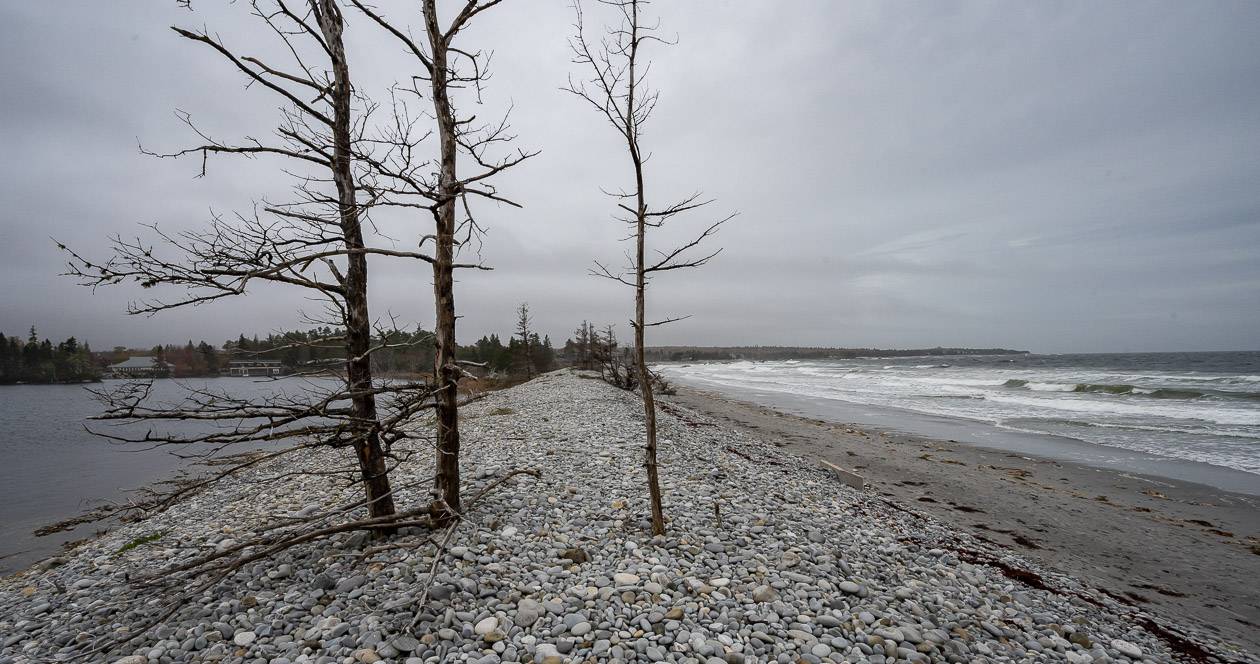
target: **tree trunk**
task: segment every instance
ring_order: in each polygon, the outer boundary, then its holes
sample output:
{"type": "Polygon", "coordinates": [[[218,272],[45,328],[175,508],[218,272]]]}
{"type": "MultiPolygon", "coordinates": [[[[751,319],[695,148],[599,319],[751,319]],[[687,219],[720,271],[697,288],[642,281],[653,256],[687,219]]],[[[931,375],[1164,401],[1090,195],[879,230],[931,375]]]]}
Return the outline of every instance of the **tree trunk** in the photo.
{"type": "MultiPolygon", "coordinates": [[[[354,182],[351,169],[350,106],[351,86],[342,38],[343,22],[339,8],[333,0],[319,0],[319,22],[333,65],[334,85],[332,92],[334,152],[332,162],[333,178],[338,193],[339,221],[345,247],[349,251],[343,285],[346,310],[346,328],[347,379],[351,396],[354,443],[371,518],[395,514],[395,507],[387,472],[386,460],[380,442],[369,352],[371,341],[371,331],[367,299],[367,259],[364,253],[354,251],[364,248],[354,182]]],[[[384,527],[379,530],[385,534],[393,532],[394,528],[384,527]]]]}
{"type": "Polygon", "coordinates": [[[659,484],[657,461],[657,437],[656,416],[653,391],[645,359],[644,345],[645,339],[645,302],[643,262],[644,250],[644,219],[640,214],[637,244],[638,262],[636,288],[635,360],[639,384],[644,406],[646,435],[645,458],[652,516],[651,518],[653,535],[665,535],[665,530],[661,492],[659,484]]]}
{"type": "Polygon", "coordinates": [[[453,280],[455,213],[457,190],[456,164],[457,160],[456,126],[448,95],[448,49],[439,24],[434,0],[424,0],[423,9],[431,51],[432,65],[431,88],[440,141],[440,179],[438,189],[439,203],[435,209],[436,245],[433,266],[433,283],[436,313],[435,320],[435,355],[434,378],[438,388],[435,413],[437,429],[434,519],[439,525],[447,523],[458,516],[460,509],[460,483],[457,385],[459,373],[456,362],[455,315],[453,280]]]}
{"type": "Polygon", "coordinates": [[[652,531],[654,535],[665,535],[665,530],[661,492],[658,478],[656,416],[652,386],[645,359],[645,249],[647,208],[643,172],[643,163],[638,144],[637,124],[633,121],[635,105],[636,82],[636,59],[639,42],[638,35],[638,3],[632,3],[627,107],[632,111],[626,115],[627,121],[626,134],[635,172],[636,192],[635,327],[635,343],[634,356],[640,389],[644,405],[646,437],[645,458],[651,509],[652,531]]]}

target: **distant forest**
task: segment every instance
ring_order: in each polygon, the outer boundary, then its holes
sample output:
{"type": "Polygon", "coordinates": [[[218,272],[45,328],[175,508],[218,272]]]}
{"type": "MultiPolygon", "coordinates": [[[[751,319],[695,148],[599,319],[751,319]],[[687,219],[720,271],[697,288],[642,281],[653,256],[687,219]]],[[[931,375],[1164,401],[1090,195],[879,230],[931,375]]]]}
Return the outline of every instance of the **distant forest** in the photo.
{"type": "MultiPolygon", "coordinates": [[[[335,367],[345,362],[341,330],[327,327],[277,333],[262,337],[241,335],[218,346],[202,341],[160,345],[149,348],[116,347],[111,350],[94,353],[87,344],[81,344],[73,337],[57,344],[48,339],[40,340],[33,326],[27,339],[0,334],[0,384],[31,383],[70,383],[100,380],[110,365],[135,357],[154,357],[169,368],[171,376],[178,378],[215,376],[225,371],[232,360],[278,360],[290,371],[309,371],[335,367]]],[[[524,341],[514,336],[505,345],[497,334],[484,336],[474,344],[458,347],[458,358],[484,365],[483,370],[499,374],[550,372],[558,366],[557,353],[548,337],[529,333],[528,353],[524,341]],[[524,362],[530,363],[529,371],[525,371],[524,362]]],[[[373,344],[382,347],[372,355],[374,369],[383,375],[410,375],[431,373],[435,352],[432,333],[419,329],[413,332],[396,331],[374,337],[373,344]]]]}
{"type": "Polygon", "coordinates": [[[915,349],[834,348],[761,346],[722,347],[674,346],[646,347],[645,353],[650,361],[679,361],[730,360],[849,359],[864,357],[879,358],[933,356],[1029,354],[1029,351],[997,348],[946,348],[942,347],[915,349]]]}
{"type": "Polygon", "coordinates": [[[54,345],[50,339],[39,340],[37,330],[33,326],[24,342],[20,337],[0,335],[0,384],[33,383],[81,382],[99,380],[100,372],[93,359],[90,347],[86,344],[81,344],[73,337],[54,345]]]}

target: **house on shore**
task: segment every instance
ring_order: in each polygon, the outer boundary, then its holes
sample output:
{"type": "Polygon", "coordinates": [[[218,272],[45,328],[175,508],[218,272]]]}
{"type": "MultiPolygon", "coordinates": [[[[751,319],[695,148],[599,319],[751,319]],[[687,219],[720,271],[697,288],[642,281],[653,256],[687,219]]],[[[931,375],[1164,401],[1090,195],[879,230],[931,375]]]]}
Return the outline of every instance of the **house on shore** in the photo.
{"type": "Polygon", "coordinates": [[[280,360],[249,359],[245,360],[230,360],[225,375],[243,377],[274,376],[282,375],[286,372],[283,364],[280,360]]]}
{"type": "Polygon", "coordinates": [[[170,376],[171,370],[169,365],[155,357],[147,356],[137,356],[108,366],[104,378],[137,379],[165,378],[170,376]]]}

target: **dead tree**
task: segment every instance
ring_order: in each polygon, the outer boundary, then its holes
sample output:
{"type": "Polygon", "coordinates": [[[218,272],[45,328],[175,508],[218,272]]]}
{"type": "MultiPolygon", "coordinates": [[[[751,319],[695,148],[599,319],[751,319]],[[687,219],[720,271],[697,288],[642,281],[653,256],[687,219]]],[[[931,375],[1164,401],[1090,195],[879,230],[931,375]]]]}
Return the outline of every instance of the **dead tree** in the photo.
{"type": "Polygon", "coordinates": [[[615,10],[617,21],[596,44],[587,40],[580,1],[575,0],[575,35],[570,41],[575,63],[588,71],[590,78],[578,81],[571,77],[565,89],[593,107],[618,131],[625,143],[632,168],[633,185],[614,194],[619,212],[615,219],[629,225],[635,246],[625,270],[614,270],[597,261],[594,273],[632,288],[635,296],[634,313],[631,323],[634,334],[633,360],[644,405],[646,434],[645,458],[654,534],[663,534],[665,529],[657,461],[656,413],[651,376],[644,357],[646,329],[686,318],[681,316],[647,323],[645,317],[647,284],[657,273],[703,266],[721,251],[696,251],[732,214],[708,225],[692,240],[649,257],[647,250],[648,229],[658,229],[680,215],[711,204],[697,193],[664,206],[650,205],[644,175],[646,156],[641,142],[642,132],[658,100],[658,92],[650,88],[645,79],[651,63],[643,58],[642,49],[650,43],[669,44],[657,35],[657,25],[644,25],[640,12],[644,0],[599,0],[615,10]]]}
{"type": "Polygon", "coordinates": [[[522,361],[527,380],[532,379],[534,366],[532,351],[531,331],[530,327],[531,319],[527,302],[522,302],[517,309],[516,334],[520,336],[522,353],[522,361]]]}
{"type": "MultiPolygon", "coordinates": [[[[212,157],[223,155],[275,158],[294,179],[293,197],[281,202],[262,200],[250,213],[214,216],[206,228],[170,234],[153,227],[149,240],[113,237],[111,257],[97,261],[69,249],[69,274],[91,288],[130,282],[176,294],[170,299],[148,299],[131,304],[129,314],[151,315],[242,296],[258,285],[284,286],[322,304],[323,311],[307,321],[335,329],[330,336],[301,343],[341,346],[343,357],[336,362],[308,367],[305,391],[246,397],[221,389],[190,387],[179,403],[154,402],[149,384],[131,383],[98,394],[106,406],[99,419],[146,425],[143,431],[110,428],[99,433],[117,442],[170,448],[180,455],[219,460],[208,476],[190,480],[99,516],[164,509],[178,499],[223,480],[249,475],[250,481],[283,483],[296,472],[347,479],[363,491],[363,498],[326,513],[285,522],[284,526],[241,541],[233,548],[186,561],[147,581],[172,592],[182,584],[193,590],[172,597],[157,624],[178,609],[181,603],[254,559],[335,533],[358,529],[386,535],[403,526],[434,525],[425,508],[397,511],[388,472],[414,455],[412,444],[430,442],[416,432],[415,420],[455,393],[453,383],[374,382],[371,359],[398,335],[398,329],[373,331],[368,309],[368,259],[391,258],[439,264],[441,260],[425,253],[370,245],[365,231],[371,211],[388,200],[375,186],[380,172],[370,157],[381,142],[368,134],[374,103],[354,88],[343,42],[344,24],[340,5],[333,0],[307,0],[295,9],[284,0],[253,0],[251,13],[271,29],[289,63],[264,62],[208,31],[173,28],[177,34],[204,47],[242,74],[252,89],[268,91],[280,100],[279,119],[271,140],[220,141],[198,128],[188,113],[179,115],[198,137],[197,145],[157,157],[199,157],[201,177],[212,157]],[[353,452],[353,460],[305,467],[299,453],[328,448],[353,452]],[[191,422],[206,426],[191,433],[171,425],[191,422]]],[[[96,644],[92,652],[104,652],[111,644],[96,644]]]]}
{"type": "Polygon", "coordinates": [[[585,319],[575,331],[574,337],[575,365],[577,369],[590,369],[592,365],[591,361],[592,339],[592,329],[589,323],[585,319]]]}
{"type": "MultiPolygon", "coordinates": [[[[249,215],[215,216],[207,230],[168,234],[153,227],[156,246],[142,240],[113,239],[113,257],[97,263],[71,252],[70,273],[91,287],[133,281],[147,288],[163,285],[183,289],[175,300],[152,300],[133,304],[129,313],[147,315],[244,294],[251,285],[269,283],[300,287],[324,303],[327,318],[311,320],[338,328],[339,336],[322,343],[340,343],[344,349],[344,399],[351,404],[333,444],[350,446],[355,453],[371,517],[384,518],[395,512],[376,402],[381,390],[373,383],[371,363],[373,329],[368,310],[368,257],[373,255],[432,261],[422,253],[370,247],[364,241],[363,222],[371,203],[360,200],[355,173],[355,143],[362,141],[362,120],[354,111],[370,112],[370,103],[354,91],[342,39],[342,12],[334,0],[310,0],[299,13],[282,1],[253,0],[250,7],[292,55],[291,70],[280,69],[248,55],[207,32],[173,28],[178,35],[209,48],[254,85],[276,94],[283,105],[274,143],[248,138],[238,143],[222,142],[201,131],[186,112],[179,115],[202,141],[195,146],[158,157],[200,157],[200,177],[205,175],[211,155],[268,156],[288,162],[283,168],[297,177],[294,200],[280,203],[264,201],[249,215]]],[[[164,411],[142,409],[134,391],[120,400],[108,399],[109,415],[170,420],[164,411]]],[[[247,416],[270,412],[270,404],[236,403],[247,416]]],[[[190,412],[181,409],[174,417],[196,420],[199,404],[190,412]]]]}
{"type": "Polygon", "coordinates": [[[599,369],[601,380],[622,390],[634,391],[637,387],[637,375],[634,369],[628,366],[626,362],[628,355],[618,344],[613,326],[608,324],[603,334],[591,326],[590,360],[593,367],[599,369]]]}
{"type": "Polygon", "coordinates": [[[477,261],[458,263],[458,253],[479,244],[483,229],[473,215],[470,197],[520,207],[497,192],[490,179],[538,153],[518,150],[501,157],[490,156],[492,149],[513,140],[505,115],[499,122],[481,123],[474,114],[460,113],[452,97],[452,90],[472,89],[479,104],[483,84],[488,78],[488,53],[454,45],[457,39],[474,18],[504,0],[466,0],[448,24],[440,19],[435,0],[421,0],[422,38],[414,38],[411,31],[361,0],[350,0],[351,4],[402,45],[419,65],[419,73],[395,90],[392,121],[371,152],[363,155],[378,181],[370,190],[381,199],[378,204],[428,210],[435,232],[423,236],[420,246],[433,241],[432,273],[435,309],[436,461],[433,513],[439,524],[453,519],[460,509],[459,433],[457,383],[463,372],[456,357],[454,271],[463,268],[490,269],[477,261]],[[410,102],[427,100],[423,113],[436,119],[438,148],[435,159],[422,158],[422,144],[432,131],[418,126],[410,102]],[[473,169],[461,177],[457,168],[462,161],[473,169]]]}

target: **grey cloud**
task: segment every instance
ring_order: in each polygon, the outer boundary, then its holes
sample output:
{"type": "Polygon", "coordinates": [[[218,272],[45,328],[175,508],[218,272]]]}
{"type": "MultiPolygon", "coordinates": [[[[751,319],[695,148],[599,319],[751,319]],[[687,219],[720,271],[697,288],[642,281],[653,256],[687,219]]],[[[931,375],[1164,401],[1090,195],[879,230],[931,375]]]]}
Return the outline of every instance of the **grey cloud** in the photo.
{"type": "MultiPolygon", "coordinates": [[[[653,76],[662,100],[645,139],[653,154],[649,185],[659,200],[700,190],[717,201],[691,224],[737,210],[742,214],[719,235],[725,251],[704,270],[664,277],[653,284],[652,315],[695,314],[656,333],[657,343],[917,345],[1001,345],[1051,351],[1259,348],[1260,336],[1260,47],[1260,4],[1244,2],[989,3],[802,2],[790,4],[707,1],[652,4],[679,45],[656,51],[653,76]]],[[[61,261],[48,235],[96,250],[110,233],[134,234],[142,221],[179,229],[286,190],[272,163],[217,161],[205,179],[194,179],[198,165],[142,157],[135,142],[166,150],[189,139],[172,110],[182,107],[222,137],[265,133],[273,122],[274,101],[244,86],[222,63],[169,34],[168,24],[205,24],[238,44],[258,35],[240,3],[200,2],[192,14],[169,2],[83,2],[6,4],[0,9],[1,139],[8,148],[0,166],[0,257],[7,286],[0,301],[0,331],[17,334],[33,322],[51,336],[79,335],[99,346],[233,336],[295,325],[302,302],[283,290],[265,290],[231,303],[146,320],[122,316],[129,291],[88,292],[57,276],[61,261]]],[[[594,114],[558,89],[572,71],[565,42],[572,23],[567,1],[515,0],[485,15],[468,37],[497,52],[484,114],[514,106],[513,125],[522,145],[544,153],[499,183],[525,210],[485,206],[478,212],[491,228],[483,253],[495,272],[463,275],[457,290],[463,340],[508,328],[514,303],[530,300],[541,329],[561,341],[582,318],[625,324],[631,294],[586,274],[593,259],[619,263],[626,247],[600,187],[617,188],[629,175],[615,135],[594,114]]],[[[413,265],[374,265],[374,311],[425,325],[431,322],[430,278],[413,265]]],[[[361,20],[351,25],[352,67],[366,87],[382,89],[406,61],[361,20]]],[[[417,232],[407,217],[382,215],[381,227],[403,244],[417,232]]],[[[385,10],[403,16],[413,3],[383,2],[385,10]]],[[[661,235],[661,243],[684,237],[695,225],[661,235]]]]}

